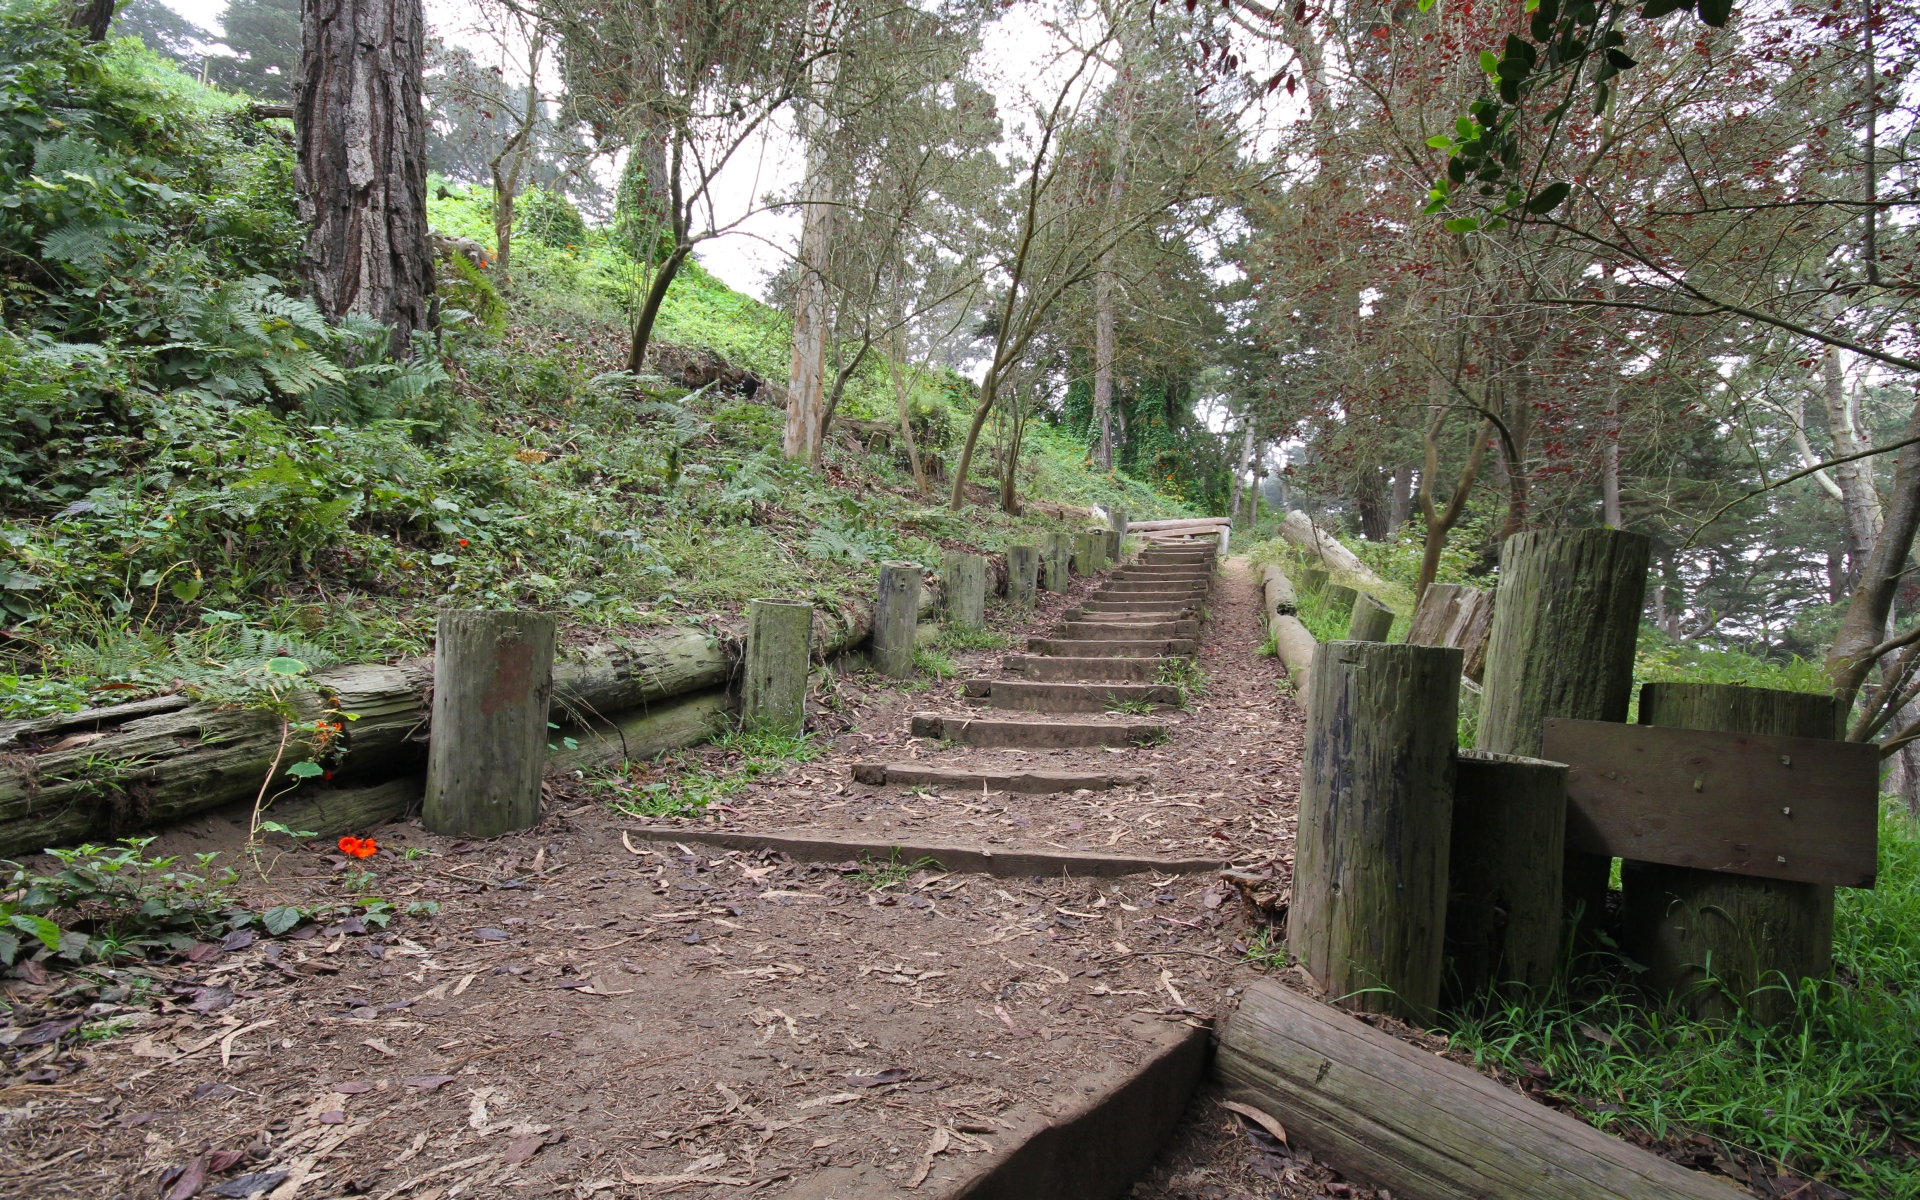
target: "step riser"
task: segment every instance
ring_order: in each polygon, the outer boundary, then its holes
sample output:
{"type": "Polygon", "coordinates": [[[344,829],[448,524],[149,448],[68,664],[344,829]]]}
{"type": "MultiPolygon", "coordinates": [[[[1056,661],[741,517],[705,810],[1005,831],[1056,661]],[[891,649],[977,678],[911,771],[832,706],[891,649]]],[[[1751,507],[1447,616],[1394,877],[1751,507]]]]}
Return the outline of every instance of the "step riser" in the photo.
{"type": "Polygon", "coordinates": [[[1055,639],[1088,641],[1095,640],[1133,641],[1174,638],[1191,639],[1198,637],[1199,621],[1181,621],[1141,623],[1089,622],[1063,622],[1053,631],[1055,639]]]}
{"type": "Polygon", "coordinates": [[[938,787],[975,792],[984,790],[1031,794],[1060,794],[1082,790],[1101,791],[1116,787],[1139,786],[1152,782],[1151,771],[1121,771],[1100,773],[1039,771],[1000,773],[967,772],[928,767],[912,763],[858,763],[853,765],[852,776],[858,782],[875,786],[938,787]]]}
{"type": "MultiPolygon", "coordinates": [[[[1113,705],[1094,696],[1081,697],[997,692],[991,695],[971,701],[995,710],[1049,714],[1091,714],[1114,713],[1118,710],[1113,705]]],[[[1157,706],[1172,707],[1175,702],[1170,699],[1157,706]]]]}
{"type": "Polygon", "coordinates": [[[1166,567],[1130,567],[1113,572],[1111,577],[1116,579],[1147,580],[1205,581],[1210,579],[1213,573],[1211,568],[1204,567],[1188,568],[1166,567]]]}
{"type": "Polygon", "coordinates": [[[1195,642],[1189,638],[1162,639],[1110,640],[1095,641],[1086,639],[1030,638],[1027,647],[1030,653],[1050,657],[1077,658],[1151,658],[1173,656],[1191,658],[1195,651],[1195,642]]]}
{"type": "Polygon", "coordinates": [[[1096,608],[1068,609],[1062,613],[1062,619],[1070,621],[1167,621],[1192,619],[1196,616],[1190,605],[1176,608],[1165,608],[1157,607],[1149,609],[1119,608],[1102,607],[1096,608]]]}
{"type": "Polygon", "coordinates": [[[1183,584],[1173,584],[1144,581],[1117,580],[1110,582],[1098,590],[1104,594],[1127,594],[1204,595],[1209,589],[1205,583],[1183,584]]]}
{"type": "Polygon", "coordinates": [[[1121,703],[1144,703],[1157,706],[1177,706],[1181,698],[1179,690],[1172,686],[1148,683],[1103,683],[993,680],[973,680],[964,684],[963,695],[993,708],[1055,713],[1087,713],[1114,712],[1121,703]]]}
{"type": "Polygon", "coordinates": [[[1166,739],[1166,726],[1152,723],[1056,723],[1005,721],[923,715],[912,717],[910,729],[912,736],[933,738],[961,744],[987,747],[1066,748],[1099,746],[1158,745],[1166,739]]]}
{"type": "Polygon", "coordinates": [[[1132,682],[1153,682],[1165,671],[1183,660],[1165,657],[1126,658],[1112,657],[1050,657],[1034,655],[1008,655],[1003,662],[1003,669],[1037,680],[1106,680],[1132,682]]]}

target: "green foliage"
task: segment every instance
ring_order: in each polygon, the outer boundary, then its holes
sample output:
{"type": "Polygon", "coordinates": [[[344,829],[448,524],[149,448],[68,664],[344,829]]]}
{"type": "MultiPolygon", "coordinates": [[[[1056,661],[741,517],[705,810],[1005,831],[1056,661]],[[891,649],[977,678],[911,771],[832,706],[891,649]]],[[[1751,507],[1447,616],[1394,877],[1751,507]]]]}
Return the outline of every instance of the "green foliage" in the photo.
{"type": "Polygon", "coordinates": [[[587,241],[587,226],[582,216],[565,195],[554,189],[535,187],[528,189],[515,198],[514,212],[515,223],[524,235],[550,247],[569,248],[580,246],[587,241]]]}
{"type": "Polygon", "coordinates": [[[1698,642],[1674,640],[1653,626],[1643,623],[1639,632],[1635,669],[1635,703],[1640,682],[1686,682],[1732,684],[1801,692],[1830,693],[1833,685],[1821,666],[1794,655],[1784,663],[1732,649],[1719,648],[1698,642]]]}
{"type": "Polygon", "coordinates": [[[1824,1180],[1853,1194],[1912,1199],[1920,1188],[1910,1149],[1920,1138],[1920,874],[1920,839],[1906,817],[1889,814],[1881,832],[1881,868],[1874,890],[1841,889],[1836,897],[1833,982],[1807,981],[1800,987],[1796,1015],[1778,1027],[1762,1027],[1742,1015],[1728,1025],[1693,1021],[1673,1006],[1637,994],[1625,967],[1608,968],[1565,991],[1510,1001],[1488,999],[1456,1017],[1453,1039],[1481,1060],[1520,1075],[1531,1065],[1547,1071],[1552,1092],[1597,1125],[1635,1125],[1661,1138],[1700,1132],[1761,1153],[1787,1171],[1824,1180]]]}
{"type": "Polygon", "coordinates": [[[871,890],[882,890],[902,883],[915,872],[929,870],[941,870],[941,864],[929,856],[911,862],[902,861],[899,847],[889,847],[889,858],[884,863],[874,859],[869,855],[864,855],[851,877],[864,884],[871,890]]]}
{"type": "Polygon", "coordinates": [[[182,949],[201,938],[242,926],[252,919],[228,891],[238,878],[233,870],[213,867],[217,854],[196,855],[190,868],[176,857],[148,858],[143,852],[153,839],[127,839],[112,847],[88,844],[72,849],[49,849],[61,867],[42,875],[14,863],[0,907],[0,962],[12,964],[22,951],[40,947],[69,960],[104,959],[156,949],[182,949]]]}
{"type": "Polygon", "coordinates": [[[945,624],[941,628],[936,640],[937,645],[947,650],[958,651],[981,650],[1004,650],[1017,645],[1020,640],[1017,636],[981,628],[974,628],[945,624]]]}
{"type": "MultiPolygon", "coordinates": [[[[1192,657],[1171,657],[1163,660],[1156,669],[1155,683],[1177,687],[1180,691],[1182,707],[1188,707],[1193,699],[1207,697],[1210,693],[1210,680],[1206,670],[1192,657]]],[[[1277,656],[1277,645],[1271,650],[1266,649],[1273,641],[1271,635],[1258,652],[1270,657],[1277,656]]]]}
{"type": "Polygon", "coordinates": [[[624,763],[617,774],[588,781],[593,789],[611,794],[610,802],[617,811],[636,816],[700,816],[711,806],[739,794],[749,782],[783,770],[788,764],[812,761],[824,750],[811,735],[729,728],[714,739],[714,748],[732,762],[716,768],[708,754],[697,757],[698,766],[659,779],[643,764],[624,763]]]}
{"type": "Polygon", "coordinates": [[[916,645],[913,652],[913,660],[917,672],[939,680],[948,680],[958,677],[959,667],[950,656],[937,649],[927,646],[916,645]]]}
{"type": "Polygon", "coordinates": [[[90,706],[91,698],[83,679],[7,674],[0,676],[0,719],[35,718],[80,711],[90,706]]]}

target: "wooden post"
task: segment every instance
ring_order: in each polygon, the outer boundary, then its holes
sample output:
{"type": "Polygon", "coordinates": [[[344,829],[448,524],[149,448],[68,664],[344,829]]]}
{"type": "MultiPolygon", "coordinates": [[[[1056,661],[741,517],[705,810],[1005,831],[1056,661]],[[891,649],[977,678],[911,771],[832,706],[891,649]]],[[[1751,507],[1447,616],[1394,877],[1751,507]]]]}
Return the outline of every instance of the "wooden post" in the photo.
{"type": "MultiPolygon", "coordinates": [[[[1770,1024],[1792,1015],[1800,979],[1825,977],[1831,969],[1834,892],[1833,885],[1752,877],[1688,867],[1628,861],[1623,864],[1623,949],[1646,967],[1645,985],[1680,995],[1697,1017],[1727,1019],[1742,1005],[1759,1022],[1770,1024]],[[1711,974],[1719,986],[1703,986],[1711,974]]],[[[1648,683],[1641,688],[1639,723],[1726,732],[1831,739],[1841,738],[1845,714],[1831,695],[1714,684],[1648,683]]]]}
{"type": "Polygon", "coordinates": [[[1320,589],[1323,608],[1327,615],[1337,620],[1344,616],[1349,618],[1359,596],[1357,589],[1347,586],[1328,583],[1320,589]]]}
{"type": "Polygon", "coordinates": [[[1007,555],[1008,569],[1007,595],[1009,604],[1017,608],[1031,609],[1036,601],[1041,555],[1039,547],[1031,545],[1017,545],[1009,548],[1007,555]]]}
{"type": "Polygon", "coordinates": [[[1092,575],[1102,570],[1105,545],[1104,534],[1099,532],[1082,532],[1075,535],[1073,568],[1076,573],[1083,575],[1092,575]]]}
{"type": "Polygon", "coordinates": [[[1327,584],[1330,577],[1329,572],[1320,568],[1301,568],[1295,574],[1294,580],[1300,595],[1318,595],[1327,584]]]}
{"type": "Polygon", "coordinates": [[[883,563],[880,570],[871,641],[871,656],[875,669],[883,674],[898,678],[911,678],[915,671],[913,654],[920,602],[921,568],[914,563],[883,563]]]}
{"type": "Polygon", "coordinates": [[[1460,650],[1371,642],[1331,642],[1317,647],[1309,673],[1306,742],[1288,946],[1330,995],[1353,1008],[1427,1020],[1439,998],[1447,894],[1460,650]]]}
{"type": "MultiPolygon", "coordinates": [[[[1477,750],[1537,758],[1547,717],[1626,721],[1651,542],[1641,535],[1606,528],[1557,533],[1527,530],[1506,541],[1490,635],[1475,746],[1477,750]]],[[[1567,852],[1563,878],[1563,899],[1568,910],[1581,910],[1584,931],[1600,929],[1612,862],[1599,856],[1567,852]]]]}
{"type": "Polygon", "coordinates": [[[1121,560],[1124,537],[1124,533],[1118,530],[1109,530],[1103,534],[1103,552],[1106,565],[1118,564],[1121,560]]]}
{"type": "Polygon", "coordinates": [[[944,618],[949,625],[971,629],[985,628],[985,596],[986,562],[984,556],[958,551],[947,551],[943,559],[942,580],[944,618]]]}
{"type": "Polygon", "coordinates": [[[1064,532],[1051,532],[1046,535],[1044,542],[1042,584],[1047,591],[1062,592],[1067,591],[1070,583],[1070,566],[1074,545],[1072,535],[1064,532]]]}
{"type": "Polygon", "coordinates": [[[1566,822],[1567,766],[1537,759],[1468,750],[1458,753],[1451,838],[1446,936],[1448,998],[1455,1003],[1470,1000],[1492,983],[1509,981],[1540,989],[1550,983],[1557,969],[1562,918],[1561,889],[1566,822]]]}
{"type": "Polygon", "coordinates": [[[1124,535],[1129,531],[1128,511],[1120,509],[1110,509],[1108,514],[1109,526],[1112,531],[1124,535]]]}
{"type": "Polygon", "coordinates": [[[805,722],[805,700],[811,651],[813,608],[810,604],[756,598],[749,603],[742,701],[742,726],[747,729],[792,734],[802,732],[805,722]]]}
{"type": "Polygon", "coordinates": [[[1368,594],[1360,593],[1354,603],[1348,636],[1349,641],[1387,641],[1396,614],[1368,594]]]}
{"type": "Polygon", "coordinates": [[[541,786],[548,752],[548,724],[557,624],[552,615],[510,611],[452,611],[439,614],[436,624],[434,689],[423,821],[435,833],[465,837],[492,837],[534,826],[540,819],[541,786]]]}

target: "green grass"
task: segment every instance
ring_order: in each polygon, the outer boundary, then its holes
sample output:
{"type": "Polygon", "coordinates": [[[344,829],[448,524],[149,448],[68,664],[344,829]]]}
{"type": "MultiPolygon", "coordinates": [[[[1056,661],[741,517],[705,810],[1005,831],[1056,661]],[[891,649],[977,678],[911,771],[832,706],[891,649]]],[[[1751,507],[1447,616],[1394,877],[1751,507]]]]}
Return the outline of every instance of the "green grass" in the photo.
{"type": "Polygon", "coordinates": [[[1671,1003],[1652,1001],[1636,993],[1629,970],[1616,967],[1529,1002],[1496,1002],[1457,1017],[1450,1032],[1481,1061],[1523,1075],[1530,1063],[1549,1072],[1548,1088],[1596,1125],[1634,1125],[1661,1139],[1701,1133],[1763,1155],[1781,1171],[1817,1178],[1855,1194],[1910,1200],[1920,1196],[1920,838],[1906,816],[1889,813],[1882,831],[1880,873],[1874,890],[1841,889],[1837,894],[1834,949],[1835,982],[1803,984],[1795,1016],[1774,1029],[1741,1018],[1723,1025],[1692,1020],[1671,1003]]]}
{"type": "Polygon", "coordinates": [[[896,885],[904,881],[917,870],[941,870],[941,865],[933,858],[925,857],[913,862],[903,862],[900,858],[899,847],[891,847],[887,862],[880,862],[869,856],[863,856],[858,869],[853,876],[871,889],[877,890],[896,885]]]}
{"type": "Polygon", "coordinates": [[[608,794],[608,802],[615,810],[633,816],[701,816],[714,804],[723,803],[742,792],[747,784],[791,764],[816,760],[825,750],[813,735],[730,729],[714,738],[709,749],[666,764],[623,763],[618,770],[588,780],[589,789],[608,794]],[[654,770],[659,764],[682,768],[662,774],[654,770]]]}
{"type": "Polygon", "coordinates": [[[1020,639],[1014,635],[989,630],[950,625],[943,625],[935,643],[946,650],[1004,650],[1016,645],[1020,639]]]}
{"type": "Polygon", "coordinates": [[[959,673],[959,667],[950,656],[937,649],[927,646],[916,646],[913,652],[914,665],[917,671],[938,680],[946,680],[956,678],[959,673]]]}

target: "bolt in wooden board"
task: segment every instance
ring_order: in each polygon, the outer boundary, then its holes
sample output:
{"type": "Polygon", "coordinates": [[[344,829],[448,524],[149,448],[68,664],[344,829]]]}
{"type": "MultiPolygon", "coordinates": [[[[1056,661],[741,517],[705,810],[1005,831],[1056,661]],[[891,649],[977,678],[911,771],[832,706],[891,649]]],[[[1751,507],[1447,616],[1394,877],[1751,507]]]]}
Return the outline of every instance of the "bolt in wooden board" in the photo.
{"type": "Polygon", "coordinates": [[[1542,757],[1569,765],[1567,848],[1585,853],[1768,878],[1872,888],[1877,868],[1879,752],[1868,744],[1554,718],[1545,721],[1542,757]]]}

